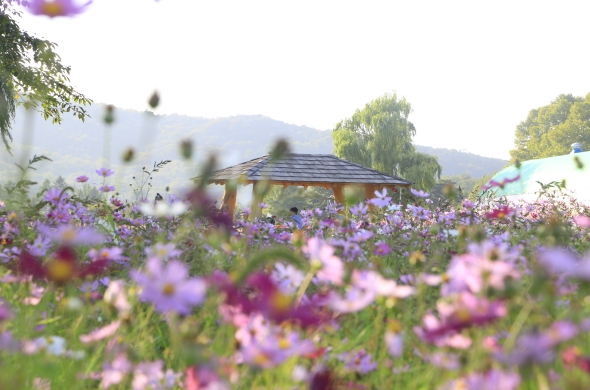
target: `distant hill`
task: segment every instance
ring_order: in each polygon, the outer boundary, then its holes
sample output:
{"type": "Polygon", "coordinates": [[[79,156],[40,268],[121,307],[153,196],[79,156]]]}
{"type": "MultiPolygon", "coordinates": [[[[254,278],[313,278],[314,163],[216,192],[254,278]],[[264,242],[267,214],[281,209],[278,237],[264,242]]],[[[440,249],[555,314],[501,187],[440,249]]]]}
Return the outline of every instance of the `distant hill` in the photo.
{"type": "MultiPolygon", "coordinates": [[[[242,115],[215,119],[177,115],[154,115],[148,112],[116,109],[115,121],[110,129],[112,142],[110,166],[119,174],[113,183],[118,189],[129,188],[133,176],[140,173],[142,166],[151,166],[155,160],[173,160],[163,170],[154,176],[153,185],[160,193],[167,185],[175,192],[187,186],[189,178],[197,174],[197,162],[205,159],[209,153],[217,153],[220,168],[266,154],[277,139],[284,138],[289,139],[292,151],[302,153],[332,153],[333,147],[331,132],[289,124],[260,115],[242,115]],[[184,139],[192,139],[196,147],[196,161],[186,162],[180,157],[179,144],[184,139]],[[136,159],[127,166],[120,161],[123,151],[132,146],[136,152],[136,159]]],[[[14,140],[14,157],[0,152],[0,182],[12,177],[17,173],[14,163],[21,157],[23,138],[27,128],[32,129],[32,146],[29,154],[43,154],[51,158],[54,162],[42,164],[35,178],[38,182],[44,179],[54,180],[61,174],[70,185],[74,183],[75,177],[85,174],[91,177],[91,185],[101,185],[101,180],[93,171],[108,164],[103,159],[104,136],[106,127],[102,120],[105,109],[104,105],[96,104],[88,109],[91,116],[85,123],[67,115],[61,125],[53,125],[34,114],[30,119],[23,110],[19,110],[13,130],[14,140]]],[[[443,176],[467,174],[473,178],[496,172],[504,165],[505,161],[447,149],[417,146],[419,151],[437,156],[443,168],[443,176]]]]}
{"type": "Polygon", "coordinates": [[[416,145],[416,149],[420,152],[427,154],[438,156],[439,163],[443,168],[442,176],[457,176],[466,174],[471,177],[476,178],[495,173],[502,169],[509,161],[500,159],[481,156],[472,153],[449,149],[416,145]]]}

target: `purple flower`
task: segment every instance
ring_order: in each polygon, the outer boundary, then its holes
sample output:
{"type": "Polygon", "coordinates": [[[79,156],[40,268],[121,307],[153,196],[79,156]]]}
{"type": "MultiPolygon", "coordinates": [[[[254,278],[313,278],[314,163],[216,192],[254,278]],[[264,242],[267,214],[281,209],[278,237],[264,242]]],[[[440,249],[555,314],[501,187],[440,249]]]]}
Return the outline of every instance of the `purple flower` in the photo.
{"type": "Polygon", "coordinates": [[[355,205],[351,207],[350,206],[350,210],[351,214],[356,215],[363,215],[367,213],[368,211],[368,207],[362,203],[357,204],[359,205],[355,205]]]}
{"type": "Polygon", "coordinates": [[[383,189],[381,193],[379,191],[375,191],[376,198],[371,199],[369,202],[374,205],[380,208],[384,207],[389,205],[389,204],[392,199],[391,197],[387,196],[387,190],[383,189]]]}
{"type": "Polygon", "coordinates": [[[356,372],[362,374],[366,374],[376,369],[377,365],[375,361],[373,360],[371,355],[364,350],[361,350],[356,353],[344,353],[339,356],[338,359],[344,362],[346,367],[349,371],[356,372]]]}
{"type": "Polygon", "coordinates": [[[31,13],[35,15],[45,15],[51,18],[61,16],[71,16],[79,14],[85,11],[86,7],[93,1],[91,0],[82,5],[78,5],[74,0],[29,0],[28,7],[31,13]]]}
{"type": "Polygon", "coordinates": [[[86,182],[90,179],[87,176],[83,175],[76,178],[76,180],[77,182],[82,183],[86,182]]]}
{"type": "Polygon", "coordinates": [[[375,248],[373,254],[383,256],[389,254],[391,251],[391,247],[386,243],[382,241],[380,241],[376,243],[375,248]]]}
{"type": "Polygon", "coordinates": [[[101,168],[97,170],[96,171],[96,172],[99,176],[108,177],[114,174],[114,171],[110,169],[105,168],[101,168]]]}
{"type": "Polygon", "coordinates": [[[104,193],[111,192],[115,190],[115,187],[113,186],[104,185],[106,186],[100,186],[99,190],[104,193]]]}
{"type": "Polygon", "coordinates": [[[586,281],[590,280],[590,257],[588,256],[581,260],[571,252],[562,248],[553,248],[543,251],[539,256],[539,262],[551,273],[586,281]]]}
{"type": "Polygon", "coordinates": [[[64,190],[57,188],[48,189],[44,197],[45,200],[55,205],[59,204],[62,201],[66,198],[67,198],[67,193],[64,191],[62,195],[62,191],[64,190]]]}
{"type": "Polygon", "coordinates": [[[412,194],[417,197],[421,198],[425,198],[429,196],[430,196],[430,194],[424,191],[420,190],[416,190],[412,188],[413,189],[410,189],[412,194]]]}
{"type": "Polygon", "coordinates": [[[485,373],[473,373],[461,378],[447,382],[440,390],[462,389],[471,390],[495,390],[499,389],[506,390],[514,390],[519,387],[521,380],[519,374],[512,372],[507,372],[496,369],[492,369],[485,373]]]}
{"type": "Polygon", "coordinates": [[[61,225],[56,228],[52,228],[41,224],[38,229],[43,235],[54,241],[68,246],[71,245],[93,245],[101,243],[104,241],[105,237],[91,228],[76,228],[70,225],[61,225]]]}
{"type": "Polygon", "coordinates": [[[206,282],[198,278],[189,278],[187,266],[179,261],[173,260],[168,263],[164,266],[161,260],[155,256],[147,260],[145,274],[135,270],[131,272],[132,279],[142,287],[140,298],[143,301],[152,303],[159,312],[163,313],[172,312],[176,312],[180,314],[189,314],[193,306],[201,304],[204,301],[207,289],[206,282]]]}
{"type": "Polygon", "coordinates": [[[51,247],[51,240],[43,236],[39,235],[33,243],[27,245],[27,251],[32,255],[36,257],[41,257],[45,256],[47,252],[51,247]]]}

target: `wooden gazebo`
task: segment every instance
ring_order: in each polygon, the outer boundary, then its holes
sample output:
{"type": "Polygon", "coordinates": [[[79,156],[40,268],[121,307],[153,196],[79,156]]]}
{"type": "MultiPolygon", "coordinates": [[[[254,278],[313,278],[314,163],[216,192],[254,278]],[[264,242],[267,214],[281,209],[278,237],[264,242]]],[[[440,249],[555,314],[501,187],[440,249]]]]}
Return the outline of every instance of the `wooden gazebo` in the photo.
{"type": "MultiPolygon", "coordinates": [[[[237,197],[236,185],[228,186],[228,182],[238,180],[244,185],[253,184],[252,210],[253,216],[260,217],[261,211],[257,204],[263,201],[257,194],[257,185],[263,181],[268,181],[270,185],[292,186],[332,188],[335,200],[340,204],[344,203],[343,189],[347,186],[360,186],[364,187],[366,198],[373,198],[375,190],[410,187],[413,183],[400,178],[377,171],[349,161],[344,160],[330,154],[298,154],[293,153],[285,155],[281,160],[272,161],[269,155],[261,157],[236,165],[213,172],[208,179],[208,183],[213,184],[226,185],[221,208],[227,208],[229,213],[233,216],[237,197]]],[[[196,182],[199,178],[191,179],[196,182]]]]}

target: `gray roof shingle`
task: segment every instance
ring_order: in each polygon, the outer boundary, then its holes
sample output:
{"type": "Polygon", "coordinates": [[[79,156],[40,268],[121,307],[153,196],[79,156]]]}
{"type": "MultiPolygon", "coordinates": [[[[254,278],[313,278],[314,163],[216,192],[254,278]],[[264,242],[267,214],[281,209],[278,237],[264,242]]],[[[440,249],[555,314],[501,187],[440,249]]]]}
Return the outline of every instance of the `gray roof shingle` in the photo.
{"type": "MultiPolygon", "coordinates": [[[[208,181],[209,183],[224,184],[226,180],[237,179],[244,175],[248,182],[258,181],[268,178],[273,181],[278,182],[293,183],[298,182],[302,183],[343,184],[377,184],[395,186],[409,186],[413,183],[398,177],[386,174],[340,158],[330,154],[297,154],[293,153],[286,155],[283,159],[271,163],[270,157],[268,155],[213,172],[208,181]]],[[[198,180],[197,177],[190,180],[198,180]]]]}

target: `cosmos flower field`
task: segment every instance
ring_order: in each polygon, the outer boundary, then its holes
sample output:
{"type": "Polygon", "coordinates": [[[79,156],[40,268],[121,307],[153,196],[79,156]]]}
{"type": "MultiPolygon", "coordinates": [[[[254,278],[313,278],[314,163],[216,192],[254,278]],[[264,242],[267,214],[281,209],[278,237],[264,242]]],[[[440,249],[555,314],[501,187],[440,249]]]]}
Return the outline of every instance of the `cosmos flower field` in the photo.
{"type": "Polygon", "coordinates": [[[68,189],[46,191],[42,209],[25,209],[5,200],[0,205],[0,388],[27,389],[438,389],[552,389],[587,388],[590,383],[590,301],[589,209],[571,198],[546,195],[533,203],[509,204],[500,200],[462,200],[436,205],[425,192],[413,191],[412,202],[398,206],[385,192],[350,206],[303,211],[304,229],[296,231],[288,220],[272,225],[265,222],[233,221],[219,212],[203,187],[193,189],[180,198],[167,197],[154,208],[152,203],[127,205],[111,194],[108,179],[113,171],[98,169],[109,190],[100,201],[82,204],[68,189]]]}

